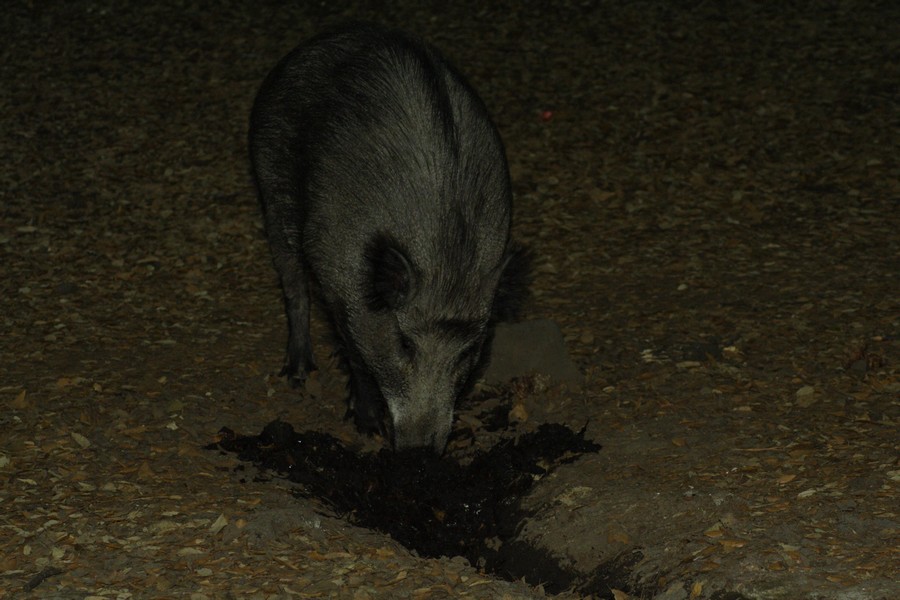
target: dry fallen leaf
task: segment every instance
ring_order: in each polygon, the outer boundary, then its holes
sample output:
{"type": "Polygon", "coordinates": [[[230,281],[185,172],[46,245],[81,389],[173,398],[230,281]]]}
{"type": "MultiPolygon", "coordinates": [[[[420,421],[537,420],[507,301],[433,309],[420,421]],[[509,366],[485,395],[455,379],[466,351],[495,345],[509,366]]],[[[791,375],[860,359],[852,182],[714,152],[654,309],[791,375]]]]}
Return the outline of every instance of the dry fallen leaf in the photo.
{"type": "Polygon", "coordinates": [[[696,598],[699,598],[702,593],[703,587],[703,582],[695,582],[692,586],[689,598],[692,600],[696,598]]]}
{"type": "Polygon", "coordinates": [[[157,477],[147,461],[144,461],[139,468],[137,472],[138,478],[144,480],[153,480],[157,477]]]}
{"type": "Polygon", "coordinates": [[[607,535],[607,542],[611,544],[613,543],[628,544],[630,543],[630,539],[628,535],[623,531],[610,531],[607,535]]]}
{"type": "Polygon", "coordinates": [[[11,408],[19,410],[25,409],[27,406],[25,399],[27,394],[25,388],[18,393],[16,397],[11,403],[11,408]]]}
{"type": "Polygon", "coordinates": [[[705,530],[704,535],[715,538],[717,537],[721,537],[724,533],[723,527],[721,523],[717,523],[705,530]]]}
{"type": "Polygon", "coordinates": [[[526,409],[522,403],[517,403],[510,409],[509,414],[509,419],[514,422],[523,422],[527,421],[529,417],[528,413],[526,409]]]}
{"type": "Polygon", "coordinates": [[[214,523],[210,527],[210,531],[214,534],[219,533],[228,523],[228,519],[222,514],[220,514],[214,523]]]}
{"type": "Polygon", "coordinates": [[[807,407],[815,403],[817,400],[814,387],[806,385],[800,388],[795,394],[798,406],[807,407]]]}

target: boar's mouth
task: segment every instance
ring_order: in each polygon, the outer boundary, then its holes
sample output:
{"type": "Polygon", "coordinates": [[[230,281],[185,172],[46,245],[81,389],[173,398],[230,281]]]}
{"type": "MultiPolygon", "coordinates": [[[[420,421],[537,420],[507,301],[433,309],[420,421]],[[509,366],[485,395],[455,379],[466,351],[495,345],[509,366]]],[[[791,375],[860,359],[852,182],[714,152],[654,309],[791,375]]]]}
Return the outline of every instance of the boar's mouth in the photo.
{"type": "Polygon", "coordinates": [[[430,403],[431,409],[409,413],[390,407],[392,403],[388,402],[388,407],[391,417],[387,425],[394,450],[402,450],[425,447],[430,448],[438,455],[442,454],[446,446],[453,420],[453,406],[451,402],[449,410],[437,408],[440,403],[430,403]]]}

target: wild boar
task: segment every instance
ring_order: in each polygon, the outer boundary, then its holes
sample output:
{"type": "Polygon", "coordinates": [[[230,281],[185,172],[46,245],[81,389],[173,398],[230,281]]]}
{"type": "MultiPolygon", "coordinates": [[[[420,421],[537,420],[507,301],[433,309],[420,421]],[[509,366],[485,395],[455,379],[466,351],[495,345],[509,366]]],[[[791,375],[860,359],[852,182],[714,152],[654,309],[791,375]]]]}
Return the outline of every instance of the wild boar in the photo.
{"type": "Polygon", "coordinates": [[[504,146],[485,106],[470,86],[435,48],[408,34],[369,24],[350,24],[305,42],[282,59],[263,82],[251,111],[249,138],[251,161],[274,263],[282,287],[289,328],[286,357],[282,374],[298,385],[315,366],[309,333],[310,291],[319,299],[333,326],[350,380],[349,412],[360,430],[389,432],[395,448],[428,446],[442,453],[451,429],[455,403],[473,381],[486,355],[494,322],[514,315],[527,288],[528,254],[510,241],[511,191],[504,146]]]}

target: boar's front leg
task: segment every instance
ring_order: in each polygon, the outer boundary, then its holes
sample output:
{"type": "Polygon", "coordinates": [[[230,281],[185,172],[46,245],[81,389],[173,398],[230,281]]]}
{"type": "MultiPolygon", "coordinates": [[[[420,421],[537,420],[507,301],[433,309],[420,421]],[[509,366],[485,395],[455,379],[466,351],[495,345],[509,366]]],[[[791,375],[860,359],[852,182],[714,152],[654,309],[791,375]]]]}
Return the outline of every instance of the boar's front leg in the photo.
{"type": "Polygon", "coordinates": [[[387,436],[384,417],[386,404],[375,380],[357,356],[347,356],[345,347],[344,352],[345,367],[349,376],[349,388],[348,409],[345,415],[345,419],[353,418],[357,430],[368,435],[379,434],[383,436],[387,436]]]}

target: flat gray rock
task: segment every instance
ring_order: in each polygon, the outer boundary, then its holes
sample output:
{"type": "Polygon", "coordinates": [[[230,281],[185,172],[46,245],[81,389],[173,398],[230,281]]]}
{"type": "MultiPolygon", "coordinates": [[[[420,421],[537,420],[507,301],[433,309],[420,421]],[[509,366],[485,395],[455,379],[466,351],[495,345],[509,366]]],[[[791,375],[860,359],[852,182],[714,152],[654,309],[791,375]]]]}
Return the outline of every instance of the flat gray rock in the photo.
{"type": "Polygon", "coordinates": [[[483,378],[489,384],[504,383],[514,378],[536,373],[550,376],[554,382],[580,386],[583,382],[583,376],[569,356],[561,331],[555,322],[548,320],[534,320],[511,324],[501,323],[496,328],[492,351],[491,360],[483,378]]]}

